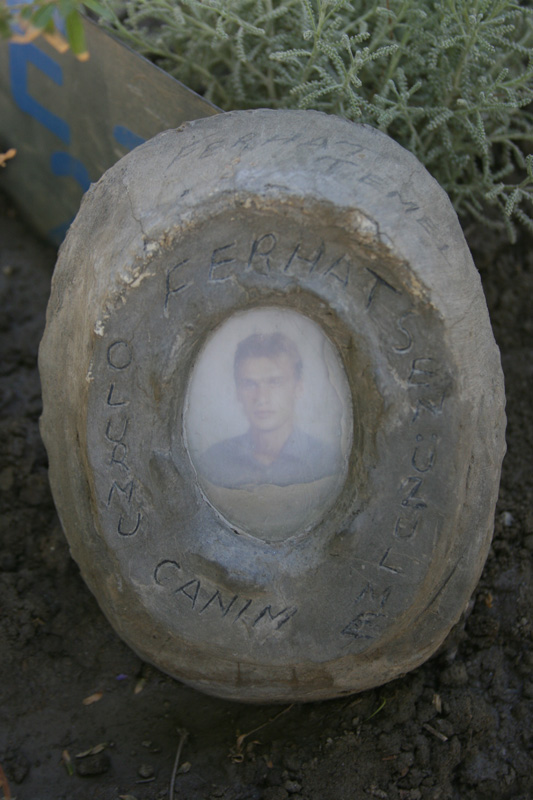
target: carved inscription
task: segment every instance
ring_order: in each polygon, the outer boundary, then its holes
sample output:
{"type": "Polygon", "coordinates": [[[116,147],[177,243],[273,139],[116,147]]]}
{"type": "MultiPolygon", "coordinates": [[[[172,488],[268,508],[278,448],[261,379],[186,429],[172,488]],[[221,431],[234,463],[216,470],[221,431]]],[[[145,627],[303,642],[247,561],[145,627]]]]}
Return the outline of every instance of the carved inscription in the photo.
{"type": "MultiPolygon", "coordinates": [[[[291,242],[280,241],[279,236],[270,230],[247,240],[232,240],[221,244],[205,255],[199,253],[200,267],[204,268],[203,275],[207,288],[215,288],[227,281],[233,279],[238,272],[253,272],[265,276],[275,273],[300,277],[315,275],[325,280],[346,289],[353,279],[354,266],[346,252],[331,254],[322,240],[312,244],[304,240],[291,242]]],[[[175,303],[181,303],[182,298],[198,279],[198,272],[194,264],[195,279],[187,277],[185,270],[192,267],[192,259],[185,258],[168,269],[165,278],[165,288],[163,302],[163,310],[165,317],[170,317],[175,303]]]]}
{"type": "Polygon", "coordinates": [[[267,604],[239,595],[225,592],[208,581],[186,574],[179,563],[174,560],[167,559],[160,562],[154,570],[154,580],[157,585],[163,587],[172,593],[180,610],[187,609],[201,617],[205,615],[212,615],[223,620],[231,626],[241,620],[253,629],[266,626],[279,631],[299,610],[295,607],[280,607],[273,602],[267,604]]]}
{"type": "Polygon", "coordinates": [[[109,485],[106,501],[106,506],[113,519],[112,525],[120,537],[129,537],[139,532],[142,520],[142,512],[135,498],[135,482],[128,460],[130,437],[132,433],[130,410],[130,401],[127,374],[133,360],[133,352],[130,345],[125,340],[116,340],[108,346],[106,356],[109,381],[105,396],[104,437],[108,447],[109,457],[107,462],[109,485]]]}
{"type": "MultiPolygon", "coordinates": [[[[384,546],[375,563],[378,571],[394,580],[384,597],[380,595],[377,608],[373,591],[365,591],[356,598],[357,614],[340,632],[354,639],[371,639],[377,637],[388,617],[385,607],[394,593],[394,581],[405,580],[405,563],[417,559],[417,545],[430,530],[434,532],[436,524],[426,525],[425,521],[432,512],[427,487],[438,465],[438,452],[443,433],[441,422],[446,397],[451,385],[449,373],[432,349],[416,339],[417,313],[411,299],[380,270],[355,264],[347,253],[333,251],[320,239],[283,241],[278,233],[268,229],[249,238],[240,237],[223,241],[209,252],[194,257],[203,261],[203,271],[195,268],[195,275],[203,274],[208,289],[233,279],[238,272],[253,272],[260,275],[291,275],[302,278],[313,276],[360,295],[362,308],[380,325],[384,319],[388,327],[382,337],[391,365],[403,375],[412,410],[410,422],[411,442],[405,462],[408,466],[397,485],[397,508],[393,513],[384,546]],[[406,547],[412,547],[412,555],[407,554],[406,547]]],[[[173,590],[190,598],[191,609],[203,613],[203,609],[218,608],[222,614],[235,617],[237,598],[223,598],[216,588],[199,609],[198,585],[190,581],[173,590]]],[[[167,274],[163,313],[170,317],[174,301],[192,285],[183,270],[187,263],[186,258],[170,268],[167,274]]],[[[420,208],[401,193],[395,196],[406,214],[416,214],[420,208]]],[[[369,173],[360,178],[369,185],[375,185],[369,173]]],[[[426,225],[427,221],[422,215],[419,223],[426,225]]],[[[124,400],[117,395],[117,403],[124,400]]]]}
{"type": "Polygon", "coordinates": [[[263,148],[275,144],[280,150],[294,144],[298,150],[298,158],[306,155],[321,166],[328,175],[349,175],[351,180],[368,187],[397,203],[399,210],[415,220],[421,232],[427,235],[428,246],[444,254],[449,248],[441,227],[428,213],[426,208],[410,195],[409,186],[391,190],[391,182],[389,178],[375,173],[369,166],[375,155],[373,150],[349,139],[340,139],[335,136],[319,136],[311,137],[303,131],[288,135],[278,133],[262,140],[260,131],[251,131],[239,137],[230,144],[216,134],[209,134],[183,145],[173,159],[172,164],[189,158],[194,155],[203,161],[217,156],[221,151],[234,153],[236,157],[252,148],[259,152],[263,148]]]}
{"type": "MultiPolygon", "coordinates": [[[[404,364],[403,373],[407,376],[406,383],[413,410],[410,422],[411,442],[406,470],[398,485],[396,512],[382,552],[377,561],[377,569],[393,581],[380,595],[370,582],[355,599],[356,614],[341,631],[342,635],[350,637],[354,640],[376,640],[389,617],[387,609],[390,598],[394,595],[397,582],[405,578],[402,556],[405,546],[415,545],[425,531],[427,515],[432,512],[427,487],[438,465],[438,450],[443,437],[442,420],[446,398],[451,386],[451,377],[443,364],[430,350],[422,351],[423,355],[414,355],[421,350],[414,334],[416,313],[412,307],[406,311],[404,306],[394,321],[394,329],[398,334],[396,342],[393,336],[387,344],[392,359],[396,359],[395,364],[404,364]]],[[[388,315],[403,293],[374,270],[366,269],[371,276],[365,306],[368,314],[378,313],[381,304],[386,304],[388,315]]],[[[406,213],[414,212],[416,208],[407,207],[406,213]]],[[[407,201],[400,196],[401,202],[407,206],[407,201]]]]}
{"type": "Polygon", "coordinates": [[[388,619],[388,614],[386,608],[391,594],[392,588],[388,586],[381,594],[376,595],[372,584],[368,583],[356,598],[354,604],[358,613],[354,617],[342,630],[342,634],[357,639],[369,640],[376,638],[376,626],[380,620],[384,620],[388,619]],[[359,607],[364,607],[364,610],[359,610],[359,607]]]}
{"type": "MultiPolygon", "coordinates": [[[[404,579],[408,548],[423,539],[431,512],[431,483],[439,464],[439,448],[444,436],[441,420],[452,379],[431,346],[417,340],[417,312],[413,304],[387,273],[361,266],[335,242],[327,244],[317,236],[285,239],[276,231],[268,228],[218,242],[206,251],[176,259],[167,269],[162,287],[162,311],[167,320],[186,299],[187,293],[199,280],[212,292],[239,273],[319,279],[325,283],[360,296],[360,306],[371,318],[387,317],[389,337],[383,339],[389,360],[403,377],[412,409],[409,451],[403,454],[405,469],[398,482],[396,505],[387,522],[386,537],[373,565],[389,586],[378,589],[369,581],[353,600],[353,616],[339,631],[352,642],[377,639],[390,618],[396,588],[404,579]]],[[[134,359],[132,344],[119,338],[108,345],[106,353],[108,379],[102,399],[106,410],[102,431],[108,446],[107,479],[103,502],[112,520],[112,529],[121,537],[133,537],[144,529],[144,512],[139,501],[136,479],[128,459],[134,429],[132,381],[128,378],[134,359]]],[[[192,574],[187,574],[177,561],[166,558],[158,563],[152,575],[156,585],[171,593],[180,612],[187,611],[202,619],[215,616],[229,626],[243,620],[250,630],[269,628],[278,632],[298,613],[298,608],[273,601],[269,603],[230,592],[192,574]]],[[[298,142],[299,146],[313,148],[317,160],[332,174],[349,169],[360,183],[383,194],[393,201],[427,233],[440,251],[447,247],[439,239],[440,233],[424,210],[403,191],[388,191],[387,181],[370,171],[361,158],[365,148],[348,141],[330,142],[327,137],[306,138],[301,132],[287,137],[272,137],[262,144],[298,142]],[[344,146],[342,152],[328,153],[332,144],[344,146]]],[[[194,153],[206,160],[228,144],[212,136],[184,146],[175,159],[187,158],[194,153]]],[[[255,132],[240,137],[231,147],[238,153],[257,145],[255,132]]]]}

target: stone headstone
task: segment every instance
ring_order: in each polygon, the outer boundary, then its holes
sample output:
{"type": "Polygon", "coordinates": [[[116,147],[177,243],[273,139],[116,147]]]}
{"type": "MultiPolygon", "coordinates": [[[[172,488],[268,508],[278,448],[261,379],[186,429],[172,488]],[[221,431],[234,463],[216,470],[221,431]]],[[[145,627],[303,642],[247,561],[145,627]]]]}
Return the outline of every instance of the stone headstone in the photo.
{"type": "Polygon", "coordinates": [[[162,133],[123,158],[89,190],[59,255],[40,358],[44,403],[42,425],[54,497],[73,556],[115,630],[144,658],[177,678],[215,695],[250,701],[310,700],[337,696],[384,683],[428,659],[460,617],[479,578],[490,542],[504,446],[505,415],[502,373],[479,278],[448,197],[415,158],[381,132],[316,112],[260,110],[223,114],[162,133]]]}

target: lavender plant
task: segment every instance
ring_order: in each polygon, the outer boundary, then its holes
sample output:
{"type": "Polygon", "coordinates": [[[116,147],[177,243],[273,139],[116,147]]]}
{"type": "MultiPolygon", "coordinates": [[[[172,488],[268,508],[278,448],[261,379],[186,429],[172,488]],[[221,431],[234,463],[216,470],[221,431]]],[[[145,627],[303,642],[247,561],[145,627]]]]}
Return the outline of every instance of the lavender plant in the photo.
{"type": "Polygon", "coordinates": [[[533,108],[533,10],[512,0],[102,0],[115,15],[111,27],[118,36],[223,109],[263,107],[284,108],[313,108],[377,126],[412,151],[445,188],[461,218],[475,217],[490,225],[504,226],[514,241],[517,221],[533,231],[533,108]]]}

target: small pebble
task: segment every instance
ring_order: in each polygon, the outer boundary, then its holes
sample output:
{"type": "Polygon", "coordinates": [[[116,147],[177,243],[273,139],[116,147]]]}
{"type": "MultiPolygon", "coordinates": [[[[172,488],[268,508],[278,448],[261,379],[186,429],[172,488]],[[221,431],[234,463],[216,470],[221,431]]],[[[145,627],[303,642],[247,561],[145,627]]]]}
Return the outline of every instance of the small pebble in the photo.
{"type": "Polygon", "coordinates": [[[502,524],[506,527],[511,527],[514,523],[514,518],[510,511],[504,511],[501,515],[502,524]]]}
{"type": "Polygon", "coordinates": [[[76,771],[81,776],[93,776],[105,773],[110,768],[110,760],[108,756],[105,752],[101,752],[92,756],[89,756],[78,760],[76,764],[76,771]]]}
{"type": "Polygon", "coordinates": [[[145,764],[141,764],[137,771],[140,777],[146,779],[152,777],[154,774],[154,769],[151,765],[145,764]]]}

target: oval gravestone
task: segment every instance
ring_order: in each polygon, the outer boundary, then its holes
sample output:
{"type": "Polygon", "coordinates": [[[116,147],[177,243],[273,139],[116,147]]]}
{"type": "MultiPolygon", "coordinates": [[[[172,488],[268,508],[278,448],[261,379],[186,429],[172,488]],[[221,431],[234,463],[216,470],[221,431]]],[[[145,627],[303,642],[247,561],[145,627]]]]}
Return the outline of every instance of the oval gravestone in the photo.
{"type": "Polygon", "coordinates": [[[436,650],[460,616],[478,580],[490,543],[504,442],[504,395],[501,369],[478,276],[448,198],[414,157],[378,131],[315,112],[259,110],[224,114],[160,134],[118,162],[88,193],[59,255],[40,355],[44,403],[42,431],[49,455],[53,494],[73,555],[102,608],[120,635],[144,658],[183,681],[216,695],[250,701],[308,700],[338,696],[381,684],[420,664],[436,650]]]}

